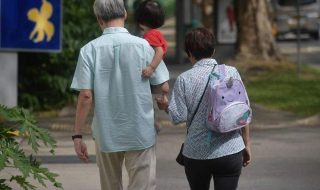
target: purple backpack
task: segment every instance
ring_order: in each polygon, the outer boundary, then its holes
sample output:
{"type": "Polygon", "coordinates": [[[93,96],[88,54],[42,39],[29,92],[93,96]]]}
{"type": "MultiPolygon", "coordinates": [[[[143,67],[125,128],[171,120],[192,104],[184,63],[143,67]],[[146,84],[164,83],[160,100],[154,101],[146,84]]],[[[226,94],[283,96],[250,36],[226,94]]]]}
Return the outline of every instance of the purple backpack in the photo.
{"type": "Polygon", "coordinates": [[[239,129],[245,126],[251,122],[252,112],[246,90],[241,80],[226,76],[225,67],[224,63],[223,65],[218,65],[218,73],[213,71],[210,76],[210,83],[208,84],[209,100],[207,123],[208,128],[216,132],[224,133],[239,129]]]}

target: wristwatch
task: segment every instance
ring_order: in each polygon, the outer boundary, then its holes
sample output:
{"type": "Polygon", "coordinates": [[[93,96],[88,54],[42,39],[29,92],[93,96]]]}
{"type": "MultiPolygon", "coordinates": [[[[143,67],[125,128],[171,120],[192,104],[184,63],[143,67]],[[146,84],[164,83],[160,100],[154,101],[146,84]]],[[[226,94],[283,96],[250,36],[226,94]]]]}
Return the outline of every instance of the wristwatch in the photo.
{"type": "Polygon", "coordinates": [[[78,138],[82,139],[82,135],[73,135],[72,138],[73,141],[75,139],[78,138]]]}

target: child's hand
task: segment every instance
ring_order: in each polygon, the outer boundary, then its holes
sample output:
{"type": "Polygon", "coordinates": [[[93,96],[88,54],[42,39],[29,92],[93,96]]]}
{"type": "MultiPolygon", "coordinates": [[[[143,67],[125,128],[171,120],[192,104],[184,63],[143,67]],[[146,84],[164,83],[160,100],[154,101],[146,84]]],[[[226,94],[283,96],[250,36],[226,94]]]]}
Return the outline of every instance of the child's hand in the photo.
{"type": "Polygon", "coordinates": [[[150,66],[147,66],[144,70],[143,68],[142,75],[144,78],[150,78],[154,71],[154,68],[150,66]]]}

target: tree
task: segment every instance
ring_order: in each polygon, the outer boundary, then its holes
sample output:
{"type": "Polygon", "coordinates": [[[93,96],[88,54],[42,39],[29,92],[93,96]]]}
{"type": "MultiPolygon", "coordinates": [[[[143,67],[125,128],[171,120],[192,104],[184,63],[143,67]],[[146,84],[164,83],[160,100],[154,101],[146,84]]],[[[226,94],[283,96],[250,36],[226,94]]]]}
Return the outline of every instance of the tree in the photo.
{"type": "Polygon", "coordinates": [[[280,54],[277,48],[274,37],[272,31],[272,25],[269,6],[267,0],[249,0],[243,1],[235,0],[235,5],[237,17],[237,26],[238,30],[237,37],[237,56],[248,58],[257,57],[267,60],[276,58],[280,58],[280,54]]]}
{"type": "Polygon", "coordinates": [[[1,175],[0,180],[0,190],[12,190],[12,183],[15,182],[24,190],[34,190],[38,188],[27,180],[31,177],[34,179],[44,187],[46,187],[45,181],[49,181],[57,188],[63,189],[62,184],[56,181],[57,174],[50,172],[47,168],[43,167],[39,161],[31,155],[26,155],[24,151],[20,147],[20,145],[14,136],[17,135],[28,138],[28,144],[31,146],[33,153],[37,153],[40,146],[38,141],[42,141],[43,144],[51,148],[51,153],[53,154],[56,147],[56,141],[49,135],[48,130],[37,127],[36,122],[27,110],[18,108],[7,108],[1,105],[0,106],[0,172],[3,174],[5,168],[17,169],[21,175],[13,175],[9,173],[8,177],[1,175]]]}

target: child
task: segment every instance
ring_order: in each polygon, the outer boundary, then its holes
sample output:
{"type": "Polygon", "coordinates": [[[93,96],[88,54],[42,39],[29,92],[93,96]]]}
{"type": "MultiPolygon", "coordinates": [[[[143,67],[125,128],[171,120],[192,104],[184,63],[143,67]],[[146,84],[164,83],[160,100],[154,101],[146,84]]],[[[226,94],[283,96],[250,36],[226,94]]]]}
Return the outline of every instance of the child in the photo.
{"type": "Polygon", "coordinates": [[[143,36],[149,43],[154,49],[155,53],[151,63],[147,67],[143,69],[142,74],[143,78],[149,78],[155,70],[160,63],[166,53],[167,49],[167,43],[162,34],[157,28],[161,27],[164,23],[165,18],[164,13],[159,3],[153,0],[146,0],[141,3],[138,7],[135,12],[135,17],[137,22],[139,26],[143,31],[144,35],[143,36]]]}
{"type": "MultiPolygon", "coordinates": [[[[146,0],[139,4],[139,5],[135,11],[135,18],[139,26],[143,31],[143,36],[149,43],[153,48],[155,52],[154,56],[151,62],[147,67],[143,69],[142,74],[143,78],[148,78],[151,76],[158,66],[166,53],[167,49],[167,43],[162,34],[157,28],[161,27],[164,23],[165,17],[164,12],[158,2],[153,0],[146,0]]],[[[162,90],[167,92],[161,96],[165,97],[169,90],[169,86],[164,86],[162,90]]],[[[155,127],[158,133],[159,131],[159,123],[155,121],[155,127]]],[[[152,91],[154,92],[152,87],[152,91]]]]}

